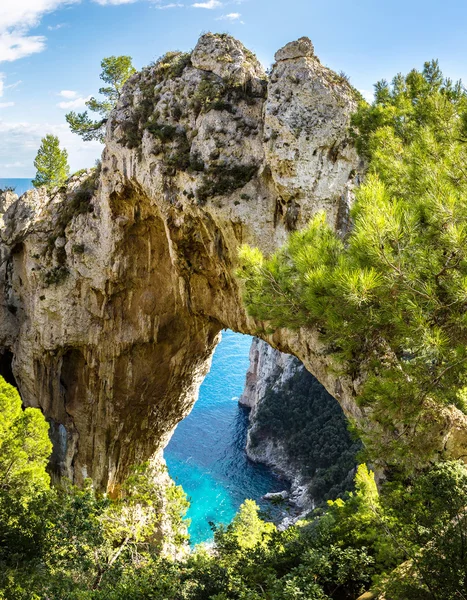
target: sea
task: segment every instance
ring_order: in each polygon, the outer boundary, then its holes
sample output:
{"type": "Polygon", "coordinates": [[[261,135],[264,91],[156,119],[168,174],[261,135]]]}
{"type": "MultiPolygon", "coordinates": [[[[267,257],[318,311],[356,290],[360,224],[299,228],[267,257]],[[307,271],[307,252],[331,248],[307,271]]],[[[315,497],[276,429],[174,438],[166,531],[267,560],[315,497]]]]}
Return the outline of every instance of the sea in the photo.
{"type": "MultiPolygon", "coordinates": [[[[201,386],[199,397],[191,413],[178,426],[164,453],[170,475],[185,491],[191,501],[187,516],[191,521],[189,528],[191,544],[210,541],[213,537],[212,525],[228,524],[232,519],[245,499],[250,498],[258,502],[265,518],[278,519],[283,509],[261,500],[263,494],[288,489],[288,484],[280,479],[267,467],[253,463],[246,456],[245,450],[248,422],[248,411],[238,405],[238,399],[242,393],[249,364],[249,354],[252,338],[228,330],[223,332],[222,339],[215,351],[210,372],[201,386]]],[[[0,179],[0,189],[11,186],[19,196],[32,187],[30,179],[0,179]]]]}
{"type": "Polygon", "coordinates": [[[187,515],[191,522],[189,529],[192,544],[209,541],[214,537],[210,524],[229,524],[243,501],[248,498],[257,501],[265,518],[277,519],[281,514],[282,509],[262,500],[264,494],[288,489],[288,485],[265,466],[253,463],[246,457],[245,448],[249,415],[247,409],[240,407],[238,401],[245,384],[245,377],[249,362],[249,354],[252,338],[228,330],[223,332],[222,339],[215,351],[211,369],[201,386],[199,397],[190,415],[180,422],[165,451],[165,457],[171,477],[185,489],[191,503],[187,515]]]}

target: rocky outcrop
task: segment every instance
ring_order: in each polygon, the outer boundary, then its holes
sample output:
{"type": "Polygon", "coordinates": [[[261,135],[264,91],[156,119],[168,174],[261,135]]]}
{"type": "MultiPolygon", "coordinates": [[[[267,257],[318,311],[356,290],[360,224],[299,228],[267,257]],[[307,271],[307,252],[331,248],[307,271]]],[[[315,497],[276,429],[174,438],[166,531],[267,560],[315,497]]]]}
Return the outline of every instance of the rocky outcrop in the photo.
{"type": "MultiPolygon", "coordinates": [[[[203,35],[191,56],[173,52],[127,81],[120,101],[108,123],[101,172],[72,178],[67,185],[49,195],[43,190],[30,191],[12,204],[4,214],[0,248],[0,368],[14,377],[26,405],[39,406],[49,418],[55,447],[54,468],[79,483],[89,475],[99,486],[112,488],[127,474],[129,466],[161,451],[178,421],[190,411],[223,327],[260,336],[277,349],[298,356],[339,401],[347,414],[359,419],[363,416],[354,401],[356,382],[336,375],[331,358],[313,330],[278,331],[273,334],[246,314],[236,276],[238,245],[247,242],[269,253],[282,244],[290,231],[303,226],[314,212],[324,209],[332,226],[345,229],[352,190],[361,163],[348,137],[349,118],[356,105],[355,94],[348,82],[320,64],[306,39],[279,52],[269,80],[254,56],[229,35],[203,35]]],[[[444,421],[437,430],[450,442],[444,421]]]]}
{"type": "Polygon", "coordinates": [[[254,410],[265,396],[267,388],[271,385],[277,389],[281,387],[287,381],[293,376],[299,367],[299,364],[293,356],[280,352],[258,338],[253,338],[252,344],[250,349],[249,358],[250,363],[246,376],[245,387],[241,397],[239,399],[239,404],[243,406],[254,410]]]}
{"type": "Polygon", "coordinates": [[[3,216],[4,214],[12,204],[18,200],[18,195],[13,192],[14,191],[8,190],[0,190],[0,220],[1,218],[0,224],[3,225],[3,216]]]}

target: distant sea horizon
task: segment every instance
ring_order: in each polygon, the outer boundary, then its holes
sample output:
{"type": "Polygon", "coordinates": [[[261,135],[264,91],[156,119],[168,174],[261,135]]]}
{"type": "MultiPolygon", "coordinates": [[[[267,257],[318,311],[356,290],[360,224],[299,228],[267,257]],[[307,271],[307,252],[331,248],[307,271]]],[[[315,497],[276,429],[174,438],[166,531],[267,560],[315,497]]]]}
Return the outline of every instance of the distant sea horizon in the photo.
{"type": "Polygon", "coordinates": [[[8,187],[10,188],[14,188],[14,192],[19,196],[23,194],[27,191],[33,187],[32,182],[32,178],[0,178],[0,190],[3,190],[8,187]]]}

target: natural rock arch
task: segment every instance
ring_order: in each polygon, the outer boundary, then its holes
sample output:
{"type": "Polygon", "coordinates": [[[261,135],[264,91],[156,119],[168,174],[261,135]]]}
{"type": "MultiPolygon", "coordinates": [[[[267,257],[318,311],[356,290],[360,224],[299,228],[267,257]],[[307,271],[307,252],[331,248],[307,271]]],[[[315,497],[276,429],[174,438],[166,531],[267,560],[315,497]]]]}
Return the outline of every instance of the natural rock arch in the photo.
{"type": "Polygon", "coordinates": [[[329,368],[330,361],[313,331],[277,331],[272,335],[245,313],[236,274],[238,246],[248,241],[268,253],[281,245],[290,230],[302,227],[316,211],[324,209],[336,229],[346,228],[354,181],[361,166],[348,134],[349,118],[356,105],[355,93],[348,82],[320,64],[308,39],[289,44],[279,52],[268,80],[256,58],[233,38],[209,34],[202,37],[190,57],[174,54],[131,78],[108,126],[100,176],[90,183],[87,174],[71,179],[67,187],[48,197],[44,190],[32,191],[12,203],[5,215],[0,248],[0,349],[13,355],[12,368],[25,405],[40,406],[50,421],[55,444],[54,465],[59,473],[71,476],[78,485],[89,475],[99,487],[118,485],[130,466],[162,451],[178,421],[190,411],[222,328],[258,335],[280,350],[296,355],[340,403],[347,414],[359,418],[353,381],[337,378],[329,368]]]}

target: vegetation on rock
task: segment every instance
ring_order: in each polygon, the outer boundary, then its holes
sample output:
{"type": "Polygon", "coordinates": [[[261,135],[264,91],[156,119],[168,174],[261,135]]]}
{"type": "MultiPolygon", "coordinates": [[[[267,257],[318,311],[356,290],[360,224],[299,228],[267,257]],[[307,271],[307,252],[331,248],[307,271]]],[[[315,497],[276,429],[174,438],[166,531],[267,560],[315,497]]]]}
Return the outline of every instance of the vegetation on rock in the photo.
{"type": "Polygon", "coordinates": [[[258,170],[258,166],[254,164],[242,165],[231,165],[219,163],[221,164],[213,164],[206,170],[202,181],[197,190],[197,200],[200,205],[204,205],[210,197],[222,195],[229,195],[234,191],[243,187],[254,177],[258,170]]]}
{"type": "Polygon", "coordinates": [[[356,454],[361,448],[361,442],[352,439],[347,429],[347,423],[341,408],[337,402],[312,375],[303,368],[298,368],[292,377],[277,389],[270,385],[256,410],[253,428],[250,433],[250,442],[254,450],[257,445],[260,449],[263,440],[272,441],[280,446],[287,464],[310,483],[309,493],[316,504],[339,497],[352,488],[353,476],[356,465],[356,454]]]}

